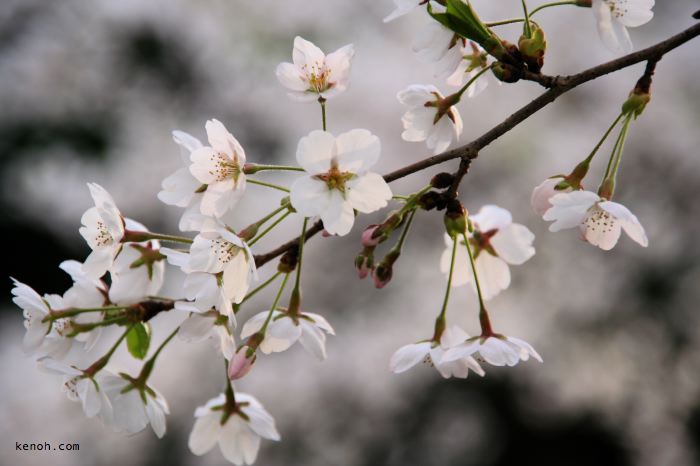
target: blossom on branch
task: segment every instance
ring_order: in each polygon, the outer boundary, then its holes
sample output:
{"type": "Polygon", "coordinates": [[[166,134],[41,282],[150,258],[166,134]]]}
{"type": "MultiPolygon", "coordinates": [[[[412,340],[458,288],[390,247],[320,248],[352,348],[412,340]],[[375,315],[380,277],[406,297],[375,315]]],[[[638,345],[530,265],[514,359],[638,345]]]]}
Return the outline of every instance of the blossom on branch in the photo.
{"type": "Polygon", "coordinates": [[[281,439],[273,418],[264,408],[257,399],[250,395],[243,393],[235,393],[235,407],[228,406],[226,397],[223,393],[196,409],[195,414],[196,419],[188,440],[188,446],[194,455],[203,455],[208,452],[218,443],[222,453],[227,460],[237,465],[249,465],[255,462],[259,450],[261,438],[277,441],[281,439]]]}
{"type": "Polygon", "coordinates": [[[426,141],[426,146],[436,154],[443,152],[452,144],[453,140],[459,139],[463,129],[462,119],[456,107],[443,96],[434,85],[412,85],[397,94],[398,101],[409,108],[402,118],[404,130],[402,137],[405,141],[416,142],[426,141]]]}
{"type": "Polygon", "coordinates": [[[639,27],[650,21],[653,17],[652,9],[656,0],[593,0],[592,7],[600,37],[607,48],[616,53],[628,52],[632,50],[632,43],[626,27],[639,27]]]}
{"type": "Polygon", "coordinates": [[[81,218],[82,226],[79,231],[92,250],[82,267],[87,274],[100,278],[112,264],[116,256],[121,249],[121,244],[125,231],[124,220],[111,195],[101,186],[95,183],[87,183],[95,205],[86,211],[81,218]]]}
{"type": "Polygon", "coordinates": [[[635,215],[633,214],[624,205],[609,200],[589,191],[574,191],[574,192],[558,194],[550,199],[552,206],[545,214],[543,218],[548,221],[555,221],[549,226],[550,231],[555,232],[565,229],[579,227],[582,239],[604,250],[611,250],[617,243],[623,229],[632,240],[644,247],[648,247],[648,239],[644,229],[635,215]]]}
{"type": "MultiPolygon", "coordinates": [[[[505,209],[492,205],[486,205],[475,215],[469,216],[475,231],[466,233],[473,251],[476,269],[479,277],[483,299],[489,300],[508,287],[511,279],[509,265],[521,265],[536,253],[533,246],[534,234],[524,225],[513,223],[511,214],[505,209]]],[[[470,282],[475,291],[476,287],[471,268],[467,249],[462,236],[454,239],[459,242],[456,254],[452,285],[460,286],[470,282]]],[[[446,233],[445,238],[446,248],[441,258],[440,268],[445,275],[449,272],[453,239],[446,233]]]]}
{"type": "Polygon", "coordinates": [[[447,351],[444,357],[445,361],[459,360],[462,358],[471,356],[477,353],[488,363],[495,366],[515,366],[520,360],[525,361],[532,357],[542,363],[542,358],[529,343],[517,338],[494,334],[495,335],[472,337],[462,343],[447,351]]]}
{"type": "Polygon", "coordinates": [[[299,101],[311,101],[321,98],[326,100],[336,96],[347,89],[352,59],[354,55],[354,48],[351,43],[326,56],[317,46],[298,36],[294,39],[293,58],[293,63],[284,62],[279,64],[276,70],[277,78],[282,85],[287,88],[289,97],[299,101]]]}
{"type": "Polygon", "coordinates": [[[381,148],[379,139],[368,131],[363,129],[355,129],[335,137],[332,133],[316,130],[300,140],[296,155],[297,161],[306,172],[306,176],[297,179],[291,187],[290,197],[293,207],[301,214],[307,217],[320,216],[326,232],[341,236],[348,234],[354,223],[354,210],[363,213],[370,213],[385,207],[392,196],[389,186],[380,175],[369,171],[379,159],[381,148]]]}

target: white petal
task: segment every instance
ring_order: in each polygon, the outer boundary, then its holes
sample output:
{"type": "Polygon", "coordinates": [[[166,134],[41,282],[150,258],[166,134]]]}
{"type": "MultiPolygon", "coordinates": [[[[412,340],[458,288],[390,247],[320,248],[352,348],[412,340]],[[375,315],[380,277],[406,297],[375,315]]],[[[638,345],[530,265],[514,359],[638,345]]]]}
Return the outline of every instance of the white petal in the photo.
{"type": "Polygon", "coordinates": [[[545,212],[543,219],[547,221],[554,221],[549,228],[550,231],[555,232],[565,229],[572,228],[579,226],[584,219],[589,208],[601,199],[596,193],[588,191],[573,191],[573,192],[557,194],[550,198],[551,208],[545,212]]]}
{"type": "Polygon", "coordinates": [[[318,67],[323,66],[325,59],[325,54],[316,45],[298,36],[294,38],[293,58],[293,62],[296,67],[303,70],[305,66],[310,69],[315,65],[318,67]]]}
{"type": "MultiPolygon", "coordinates": [[[[267,317],[269,311],[263,311],[251,317],[242,327],[240,335],[241,339],[244,339],[259,331],[267,317]]],[[[278,311],[274,311],[272,318],[274,318],[281,313],[278,311]]]]}
{"type": "Polygon", "coordinates": [[[379,138],[367,130],[363,129],[355,129],[341,134],[336,138],[337,161],[340,170],[356,174],[360,174],[365,172],[375,165],[380,156],[381,146],[379,138]]]}
{"type": "Polygon", "coordinates": [[[325,347],[326,337],[322,330],[311,323],[302,319],[300,322],[300,326],[302,331],[299,340],[303,347],[312,354],[320,361],[326,360],[326,351],[325,347]]]}
{"type": "Polygon", "coordinates": [[[307,217],[317,216],[327,208],[331,198],[331,193],[327,185],[323,181],[307,176],[303,176],[295,181],[292,185],[290,191],[290,199],[293,207],[301,214],[307,217]]]}
{"type": "Polygon", "coordinates": [[[490,243],[498,255],[509,264],[519,265],[525,262],[535,254],[535,248],[532,246],[535,236],[526,226],[519,224],[512,223],[501,229],[491,238],[490,243]]]}
{"type": "Polygon", "coordinates": [[[355,217],[352,204],[344,199],[339,190],[332,190],[330,193],[330,199],[328,204],[320,216],[323,222],[324,227],[327,232],[333,235],[343,236],[349,233],[353,226],[355,217]]]}
{"type": "Polygon", "coordinates": [[[363,213],[370,213],[385,207],[392,196],[392,192],[388,185],[381,176],[375,173],[367,173],[367,174],[354,178],[347,183],[347,198],[353,208],[363,213]]]}
{"type": "Polygon", "coordinates": [[[609,201],[599,203],[599,207],[604,210],[615,216],[620,223],[622,227],[629,237],[639,244],[644,247],[648,247],[648,239],[643,227],[635,215],[630,212],[624,205],[609,201]]]}
{"type": "Polygon", "coordinates": [[[390,362],[390,370],[395,373],[402,373],[419,363],[425,356],[429,354],[431,346],[430,342],[419,343],[406,345],[398,349],[392,356],[390,362]]]}
{"type": "Polygon", "coordinates": [[[474,215],[470,215],[470,219],[477,229],[482,232],[486,232],[495,229],[503,229],[512,223],[512,216],[508,210],[494,205],[485,205],[480,209],[478,213],[474,215]]]}
{"type": "MultiPolygon", "coordinates": [[[[486,251],[482,251],[475,260],[476,267],[480,282],[482,294],[485,300],[490,300],[504,290],[510,285],[510,275],[509,268],[506,262],[500,258],[493,256],[486,251]]],[[[470,278],[474,291],[476,291],[476,286],[474,281],[470,278]]]]}
{"type": "Polygon", "coordinates": [[[209,414],[196,419],[188,440],[188,447],[193,454],[199,456],[204,454],[211,450],[218,441],[221,429],[220,420],[222,415],[216,411],[209,414]]]}
{"type": "Polygon", "coordinates": [[[331,160],[334,155],[336,139],[331,133],[319,130],[315,130],[300,140],[297,148],[296,157],[297,161],[302,168],[311,175],[313,175],[327,172],[330,168],[331,160]]]}
{"type": "Polygon", "coordinates": [[[280,63],[276,69],[276,75],[279,82],[285,87],[294,91],[303,92],[307,90],[309,86],[307,82],[304,79],[299,69],[291,63],[280,63]]]}

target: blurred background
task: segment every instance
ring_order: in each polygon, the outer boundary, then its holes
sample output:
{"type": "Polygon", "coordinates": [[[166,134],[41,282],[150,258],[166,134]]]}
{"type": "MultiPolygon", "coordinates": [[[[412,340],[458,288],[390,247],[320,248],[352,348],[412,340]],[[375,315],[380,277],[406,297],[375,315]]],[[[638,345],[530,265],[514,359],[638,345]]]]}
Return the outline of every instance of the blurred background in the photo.
{"type": "MultiPolygon", "coordinates": [[[[356,278],[353,266],[361,229],[384,215],[359,217],[353,233],[344,238],[314,238],[305,252],[305,308],[326,315],[339,335],[328,339],[328,360],[320,364],[296,345],[288,352],[258,359],[255,370],[236,387],[257,397],[276,419],[283,441],[262,443],[259,465],[620,465],[700,465],[700,221],[699,42],[695,41],[665,56],[657,69],[651,105],[632,127],[616,195],[646,226],[651,245],[645,250],[625,237],[607,254],[580,241],[572,230],[553,235],[529,207],[530,190],[548,176],[568,171],[588,153],[616,115],[643,68],[640,64],[572,91],[484,150],[464,181],[460,198],[473,213],[484,204],[500,204],[536,234],[537,255],[523,266],[512,268],[513,286],[489,303],[496,329],[531,342],[545,359],[503,369],[487,366],[487,377],[445,381],[424,365],[398,376],[388,372],[389,357],[400,346],[430,336],[446,281],[437,267],[444,245],[440,213],[419,213],[390,285],[382,291],[356,278]]],[[[170,401],[167,436],[159,442],[149,429],[128,438],[84,417],[79,404],[66,400],[57,377],[41,373],[21,351],[22,317],[10,300],[10,275],[45,293],[63,293],[71,281],[57,266],[63,259],[84,259],[89,250],[78,233],[81,213],[92,204],[85,183],[98,181],[112,193],[123,213],[157,231],[176,232],[180,210],[157,201],[161,180],[180,166],[180,156],[169,132],[179,128],[205,140],[204,123],[208,118],[220,118],[242,143],[251,162],[292,164],[297,140],[320,125],[318,105],[291,103],[273,74],[279,61],[290,61],[293,37],[300,34],[328,52],[353,42],[356,50],[350,90],[328,102],[329,129],[336,134],[360,126],[381,137],[383,156],[377,169],[381,174],[430,155],[423,145],[401,141],[401,108],[394,95],[410,83],[434,83],[447,90],[409,48],[421,21],[417,12],[387,25],[381,19],[394,8],[391,1],[97,0],[3,0],[0,6],[0,230],[5,248],[0,266],[0,411],[1,465],[200,465],[225,463],[218,449],[197,458],[186,449],[194,409],[219,393],[224,386],[223,365],[213,346],[174,341],[163,355],[151,381],[170,401]],[[80,452],[15,452],[14,442],[80,442],[80,452]]],[[[550,39],[545,74],[570,74],[613,58],[598,39],[591,10],[567,7],[544,10],[537,18],[550,39]]],[[[533,83],[490,87],[477,98],[459,104],[465,125],[462,143],[473,139],[543,91],[533,83]]],[[[697,0],[657,1],[654,20],[630,33],[638,50],[692,25],[697,0]]],[[[454,292],[447,317],[473,334],[478,330],[476,297],[465,286],[454,292]]],[[[226,220],[238,229],[260,215],[260,205],[275,206],[279,195],[253,185],[243,206],[226,220]]],[[[520,16],[520,1],[473,0],[485,21],[520,16]]],[[[392,184],[397,195],[416,191],[437,171],[456,169],[455,161],[392,184]]],[[[256,249],[260,253],[298,234],[300,223],[289,220],[256,249]]],[[[181,317],[168,312],[152,321],[155,345],[181,317]]],[[[181,296],[182,274],[171,268],[163,295],[181,296]]],[[[239,322],[269,306],[270,295],[243,306],[239,322]]],[[[120,350],[114,369],[136,372],[140,364],[120,350]]],[[[606,144],[589,177],[595,187],[611,145],[606,144]]],[[[500,28],[503,37],[516,41],[519,27],[500,28]]],[[[265,179],[288,183],[292,177],[265,175],[265,179]]],[[[267,277],[275,263],[260,271],[267,277]]]]}

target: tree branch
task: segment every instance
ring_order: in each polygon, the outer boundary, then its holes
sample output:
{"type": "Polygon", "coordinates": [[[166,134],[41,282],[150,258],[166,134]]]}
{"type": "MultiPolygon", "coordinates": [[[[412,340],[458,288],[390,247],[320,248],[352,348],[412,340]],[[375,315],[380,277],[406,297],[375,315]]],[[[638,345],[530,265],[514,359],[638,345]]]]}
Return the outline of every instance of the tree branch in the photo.
{"type": "MultiPolygon", "coordinates": [[[[471,160],[478,157],[480,150],[511,130],[532,115],[551,103],[563,94],[585,83],[644,61],[658,62],[662,56],[700,35],[700,24],[697,24],[664,41],[652,46],[569,76],[549,76],[527,72],[523,73],[523,79],[536,82],[549,89],[487,132],[465,145],[427,158],[384,175],[385,181],[391,182],[438,164],[458,158],[471,160]]],[[[293,247],[298,246],[299,238],[295,238],[266,253],[255,256],[256,265],[260,267],[293,247]]],[[[306,241],[323,229],[322,222],[318,221],[307,231],[306,241]]],[[[463,177],[469,165],[467,163],[463,173],[459,172],[463,177]]],[[[453,189],[456,193],[457,185],[453,189]]]]}

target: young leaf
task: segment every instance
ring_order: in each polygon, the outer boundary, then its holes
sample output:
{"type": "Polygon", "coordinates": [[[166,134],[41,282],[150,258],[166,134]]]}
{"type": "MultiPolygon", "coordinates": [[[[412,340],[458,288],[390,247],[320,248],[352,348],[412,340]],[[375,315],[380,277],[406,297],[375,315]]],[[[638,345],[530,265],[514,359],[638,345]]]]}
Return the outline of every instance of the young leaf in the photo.
{"type": "Polygon", "coordinates": [[[150,327],[146,324],[142,323],[138,323],[127,333],[126,340],[128,349],[132,356],[140,360],[144,359],[147,354],[150,343],[150,327]]]}

